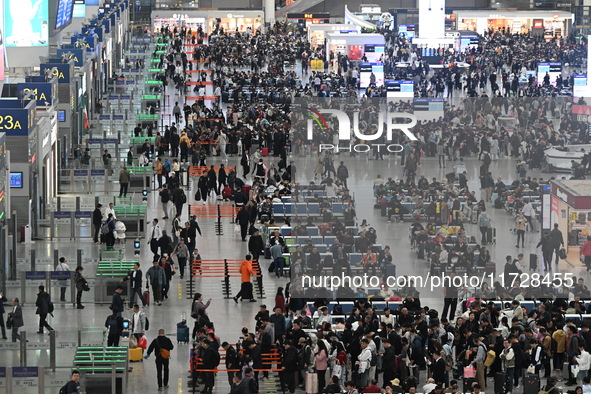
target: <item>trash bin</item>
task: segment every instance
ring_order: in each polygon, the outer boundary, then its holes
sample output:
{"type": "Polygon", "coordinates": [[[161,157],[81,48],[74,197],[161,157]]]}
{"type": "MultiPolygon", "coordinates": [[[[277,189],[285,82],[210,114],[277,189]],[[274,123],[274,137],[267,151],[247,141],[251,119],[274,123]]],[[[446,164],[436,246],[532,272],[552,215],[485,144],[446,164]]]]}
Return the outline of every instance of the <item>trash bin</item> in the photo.
{"type": "Polygon", "coordinates": [[[23,243],[30,244],[32,241],[32,236],[31,229],[30,225],[23,225],[21,228],[21,243],[23,243]]]}

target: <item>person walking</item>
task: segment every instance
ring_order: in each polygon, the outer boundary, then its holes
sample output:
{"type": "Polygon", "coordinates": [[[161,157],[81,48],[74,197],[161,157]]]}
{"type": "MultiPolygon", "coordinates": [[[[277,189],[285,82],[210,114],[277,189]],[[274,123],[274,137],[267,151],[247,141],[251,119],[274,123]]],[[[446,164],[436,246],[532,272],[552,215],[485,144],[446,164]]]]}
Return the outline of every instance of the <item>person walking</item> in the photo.
{"type": "Polygon", "coordinates": [[[0,326],[2,333],[2,339],[7,339],[6,333],[6,329],[4,319],[4,312],[5,314],[4,304],[7,300],[7,299],[1,291],[0,293],[0,326]]]}
{"type": "Polygon", "coordinates": [[[243,208],[238,211],[236,219],[236,223],[240,225],[240,230],[241,238],[243,242],[246,242],[246,238],[250,221],[250,215],[247,209],[243,208]]]}
{"type": "Polygon", "coordinates": [[[491,221],[490,217],[484,208],[482,210],[478,218],[479,230],[480,228],[481,236],[481,244],[483,245],[487,245],[488,241],[492,241],[493,240],[488,240],[487,237],[488,230],[491,226],[491,221]]]}
{"type": "Polygon", "coordinates": [[[174,348],[171,340],[165,336],[165,329],[160,329],[157,337],[152,341],[144,358],[147,360],[153,351],[156,357],[155,361],[156,365],[157,373],[158,391],[163,391],[163,388],[168,388],[169,374],[169,369],[170,353],[174,348]]]}
{"type": "Polygon", "coordinates": [[[71,379],[65,386],[66,390],[66,394],[70,394],[81,393],[80,376],[80,374],[78,370],[72,370],[71,375],[71,379]]]}
{"type": "Polygon", "coordinates": [[[264,248],[265,248],[262,236],[260,233],[259,229],[256,229],[249,239],[248,246],[249,251],[252,255],[254,260],[259,260],[259,256],[264,253],[264,248]]]}
{"type": "Polygon", "coordinates": [[[537,245],[536,248],[542,246],[542,252],[544,263],[544,270],[547,271],[551,270],[552,256],[554,249],[551,236],[549,235],[544,236],[537,245]]]}
{"type": "Polygon", "coordinates": [[[145,333],[147,322],[147,318],[144,312],[140,310],[139,305],[135,304],[133,307],[133,312],[131,320],[131,332],[136,339],[138,339],[144,335],[145,333]]]}
{"type": "Polygon", "coordinates": [[[171,195],[167,184],[165,184],[162,189],[159,193],[159,195],[162,206],[164,216],[163,216],[162,220],[168,219],[168,206],[171,199],[171,195]]]}
{"type": "Polygon", "coordinates": [[[47,328],[49,331],[53,331],[53,328],[46,322],[47,315],[53,311],[50,295],[46,292],[42,284],[39,288],[39,292],[37,295],[37,299],[35,304],[37,308],[36,313],[39,317],[39,327],[38,334],[43,334],[43,328],[47,328]]]}
{"type": "Polygon", "coordinates": [[[349,176],[348,168],[345,166],[343,161],[341,161],[336,173],[337,179],[339,179],[343,184],[345,188],[348,188],[347,184],[347,180],[349,176]]]}
{"type": "Polygon", "coordinates": [[[123,287],[120,285],[118,285],[115,290],[112,296],[112,302],[110,306],[110,308],[114,314],[118,316],[122,316],[122,313],[124,309],[124,302],[121,296],[122,290],[123,292],[123,287]]]}
{"type": "Polygon", "coordinates": [[[128,196],[127,195],[128,188],[130,181],[130,176],[131,176],[129,172],[125,166],[124,165],[120,171],[119,178],[120,187],[119,198],[128,196]]]}
{"type": "Polygon", "coordinates": [[[175,106],[173,108],[173,115],[177,124],[180,122],[181,112],[182,112],[181,107],[180,107],[178,102],[175,102],[175,106]]]}
{"type": "Polygon", "coordinates": [[[164,270],[159,264],[159,260],[153,261],[153,267],[149,268],[146,274],[147,284],[148,288],[151,284],[154,295],[154,303],[157,305],[161,305],[162,301],[162,290],[166,283],[166,278],[164,270]]]}
{"type": "Polygon", "coordinates": [[[559,261],[560,255],[560,250],[561,246],[564,246],[564,240],[562,232],[558,229],[558,223],[554,223],[554,228],[550,231],[549,235],[551,239],[551,243],[554,250],[555,258],[555,263],[557,266],[559,261]]]}
{"type": "Polygon", "coordinates": [[[95,244],[99,244],[99,235],[101,228],[103,215],[101,210],[102,206],[101,204],[97,204],[95,209],[93,212],[92,221],[94,228],[93,241],[94,239],[95,244]]]}
{"type": "Polygon", "coordinates": [[[253,287],[251,282],[251,278],[254,274],[252,263],[252,257],[249,253],[242,262],[239,270],[241,275],[241,288],[239,292],[233,299],[238,304],[238,298],[245,299],[250,299],[250,302],[257,302],[253,295],[253,287]]]}
{"type": "Polygon", "coordinates": [[[591,236],[587,236],[587,241],[584,243],[580,249],[580,255],[584,257],[584,261],[583,261],[586,267],[586,271],[589,272],[591,269],[591,236]]]}
{"type": "Polygon", "coordinates": [[[158,260],[159,241],[162,235],[162,232],[158,224],[158,219],[154,218],[152,224],[152,225],[148,233],[150,237],[148,243],[153,254],[155,260],[158,260]]]}
{"type": "Polygon", "coordinates": [[[183,207],[186,202],[187,202],[187,198],[185,192],[179,187],[177,187],[172,190],[172,200],[175,206],[176,210],[176,214],[181,215],[182,213],[183,207]]]}
{"type": "MultiPolygon", "coordinates": [[[[56,272],[70,272],[70,268],[67,263],[66,265],[66,261],[65,257],[60,257],[59,262],[56,268],[55,269],[56,272]]],[[[60,289],[60,301],[65,302],[66,300],[66,292],[68,284],[68,280],[61,280],[59,281],[60,289]]]]}
{"type": "Polygon", "coordinates": [[[82,293],[87,286],[86,277],[82,275],[82,271],[85,269],[81,266],[77,266],[75,272],[74,280],[77,291],[76,301],[77,303],[77,309],[84,309],[84,307],[81,302],[82,293]]]}
{"type": "Polygon", "coordinates": [[[142,303],[142,306],[145,307],[146,303],[142,293],[142,273],[139,262],[134,262],[134,269],[128,273],[128,275],[121,279],[120,284],[130,279],[130,286],[129,305],[130,309],[134,304],[135,300],[136,293],[142,303]]]}
{"type": "MultiPolygon", "coordinates": [[[[184,274],[185,268],[189,254],[189,250],[183,239],[181,238],[171,254],[171,257],[175,256],[177,257],[180,274],[180,279],[184,279],[184,274]]],[[[192,272],[189,272],[189,275],[192,275],[192,272]]]]}
{"type": "Polygon", "coordinates": [[[12,310],[8,315],[8,320],[11,324],[7,324],[12,328],[12,342],[20,341],[21,339],[20,335],[18,331],[20,327],[24,326],[23,316],[21,307],[19,303],[19,299],[14,297],[13,301],[13,306],[12,310]]]}
{"type": "Polygon", "coordinates": [[[521,238],[521,247],[524,248],[524,238],[527,227],[527,221],[522,213],[519,213],[515,221],[515,228],[517,236],[517,242],[516,247],[519,248],[519,242],[521,238]]]}

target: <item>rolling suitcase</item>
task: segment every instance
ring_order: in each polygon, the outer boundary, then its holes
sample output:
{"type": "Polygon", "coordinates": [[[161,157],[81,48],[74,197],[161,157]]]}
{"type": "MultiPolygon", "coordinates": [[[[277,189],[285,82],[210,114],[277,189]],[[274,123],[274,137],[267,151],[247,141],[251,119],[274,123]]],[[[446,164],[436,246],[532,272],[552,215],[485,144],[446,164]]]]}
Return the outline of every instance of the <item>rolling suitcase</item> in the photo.
{"type": "Polygon", "coordinates": [[[472,211],[471,209],[471,214],[470,216],[472,225],[473,224],[477,224],[478,222],[478,211],[474,209],[472,211]]]}
{"type": "Polygon", "coordinates": [[[494,394],[505,394],[506,377],[506,373],[504,372],[498,372],[495,374],[494,381],[494,394]]]}
{"type": "Polygon", "coordinates": [[[137,348],[129,348],[129,361],[133,362],[137,362],[142,361],[143,357],[143,349],[139,347],[135,347],[137,348]]]}
{"type": "Polygon", "coordinates": [[[308,394],[318,394],[318,377],[317,373],[313,372],[308,372],[306,373],[305,382],[305,393],[308,394]]]}
{"type": "Polygon", "coordinates": [[[469,392],[473,392],[472,385],[478,381],[474,378],[463,378],[463,391],[464,393],[469,392]]]}
{"type": "Polygon", "coordinates": [[[262,150],[262,155],[263,157],[267,157],[269,153],[269,148],[267,147],[263,147],[262,150]]]}
{"type": "Polygon", "coordinates": [[[538,375],[536,374],[526,374],[523,380],[524,389],[524,393],[538,393],[538,392],[540,388],[540,379],[538,375]]]}
{"type": "Polygon", "coordinates": [[[264,254],[264,258],[267,259],[271,259],[272,255],[271,257],[270,247],[267,245],[266,247],[265,245],[264,254]]]}
{"type": "Polygon", "coordinates": [[[529,268],[531,270],[537,270],[538,268],[538,255],[533,253],[531,255],[530,253],[529,268]]]}
{"type": "Polygon", "coordinates": [[[147,306],[148,305],[150,304],[150,292],[147,290],[143,292],[143,297],[147,306]]]}
{"type": "Polygon", "coordinates": [[[185,325],[186,326],[181,326],[177,327],[177,343],[183,342],[184,343],[189,343],[189,327],[185,325]]]}
{"type": "Polygon", "coordinates": [[[488,243],[491,243],[496,244],[496,228],[492,227],[491,227],[487,229],[487,239],[488,243]]]}

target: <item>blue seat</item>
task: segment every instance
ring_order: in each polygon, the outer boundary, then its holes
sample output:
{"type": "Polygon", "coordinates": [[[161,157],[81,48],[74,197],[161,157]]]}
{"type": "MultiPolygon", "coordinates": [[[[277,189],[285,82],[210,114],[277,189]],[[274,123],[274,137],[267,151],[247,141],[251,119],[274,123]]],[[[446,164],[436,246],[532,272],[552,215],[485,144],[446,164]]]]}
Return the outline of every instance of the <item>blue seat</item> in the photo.
{"type": "Polygon", "coordinates": [[[318,236],[319,234],[319,229],[316,227],[312,226],[308,226],[307,228],[306,226],[307,234],[310,236],[318,236]]]}
{"type": "Polygon", "coordinates": [[[350,253],[349,255],[350,265],[356,265],[360,262],[362,258],[362,254],[360,253],[350,253]]]}
{"type": "Polygon", "coordinates": [[[348,231],[354,236],[358,235],[358,228],[354,226],[346,226],[346,230],[348,231]]]}
{"type": "Polygon", "coordinates": [[[533,310],[535,307],[535,305],[533,301],[522,301],[521,303],[520,301],[520,306],[521,306],[527,310],[528,312],[533,310]]]}
{"type": "Polygon", "coordinates": [[[311,237],[310,237],[314,245],[317,245],[324,244],[324,240],[322,236],[313,236],[311,237]]]}
{"type": "Polygon", "coordinates": [[[397,310],[402,304],[400,301],[392,301],[387,303],[388,307],[393,311],[397,310]]]}
{"type": "Polygon", "coordinates": [[[328,245],[334,245],[336,241],[336,236],[331,235],[327,235],[325,236],[324,237],[324,243],[326,243],[328,245]]]}
{"type": "Polygon", "coordinates": [[[354,304],[353,302],[349,301],[344,301],[342,302],[330,302],[328,306],[329,307],[329,311],[331,314],[333,310],[335,305],[339,304],[341,307],[344,314],[347,315],[351,314],[353,310],[354,304]]]}
{"type": "Polygon", "coordinates": [[[281,232],[282,236],[286,236],[292,232],[292,228],[290,226],[286,226],[281,228],[281,232]]]}
{"type": "Polygon", "coordinates": [[[296,203],[295,206],[295,214],[298,216],[306,216],[307,214],[307,204],[305,203],[296,203]]]}
{"type": "Polygon", "coordinates": [[[308,203],[308,215],[311,216],[320,216],[320,212],[319,203],[308,203]]]}
{"type": "Polygon", "coordinates": [[[373,245],[378,251],[382,251],[383,248],[381,244],[375,244],[373,245]]]}
{"type": "Polygon", "coordinates": [[[311,237],[306,236],[300,237],[299,235],[296,239],[297,244],[304,245],[306,244],[308,240],[311,240],[311,237]]]}
{"type": "MultiPolygon", "coordinates": [[[[373,301],[372,303],[373,307],[382,312],[385,307],[386,309],[387,303],[386,301],[373,301]]],[[[376,290],[376,294],[379,293],[379,290],[376,290]]]]}
{"type": "Polygon", "coordinates": [[[284,213],[284,204],[282,203],[273,203],[273,213],[276,215],[283,215],[284,213]]]}
{"type": "Polygon", "coordinates": [[[339,216],[344,214],[344,206],[342,202],[336,202],[332,204],[332,209],[333,215],[337,215],[339,216]]]}
{"type": "Polygon", "coordinates": [[[285,203],[284,206],[284,214],[288,216],[291,215],[293,215],[294,211],[293,203],[285,203]]]}
{"type": "Polygon", "coordinates": [[[319,253],[324,253],[328,252],[328,246],[324,244],[321,244],[317,245],[313,245],[318,249],[319,253]]]}

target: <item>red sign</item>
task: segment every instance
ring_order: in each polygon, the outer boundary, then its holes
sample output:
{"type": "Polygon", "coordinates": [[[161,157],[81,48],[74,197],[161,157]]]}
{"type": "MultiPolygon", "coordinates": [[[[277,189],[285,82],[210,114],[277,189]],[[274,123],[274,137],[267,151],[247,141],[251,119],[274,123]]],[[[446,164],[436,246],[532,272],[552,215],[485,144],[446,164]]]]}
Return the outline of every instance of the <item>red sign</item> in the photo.
{"type": "Polygon", "coordinates": [[[537,19],[533,21],[533,28],[536,29],[542,29],[543,27],[543,20],[537,19]]]}
{"type": "Polygon", "coordinates": [[[591,106],[577,105],[573,105],[572,108],[572,114],[589,115],[591,115],[591,106]]]}

